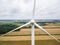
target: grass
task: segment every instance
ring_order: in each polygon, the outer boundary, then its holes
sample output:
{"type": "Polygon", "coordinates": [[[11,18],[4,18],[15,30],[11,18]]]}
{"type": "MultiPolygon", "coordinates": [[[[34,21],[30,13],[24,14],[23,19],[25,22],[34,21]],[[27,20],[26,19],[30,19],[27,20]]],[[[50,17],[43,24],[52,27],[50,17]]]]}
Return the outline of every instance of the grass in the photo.
{"type": "Polygon", "coordinates": [[[54,25],[59,26],[60,26],[60,23],[57,23],[54,25]]]}
{"type": "Polygon", "coordinates": [[[22,25],[22,23],[18,23],[12,22],[0,22],[0,24],[13,24],[18,25],[22,25]]]}

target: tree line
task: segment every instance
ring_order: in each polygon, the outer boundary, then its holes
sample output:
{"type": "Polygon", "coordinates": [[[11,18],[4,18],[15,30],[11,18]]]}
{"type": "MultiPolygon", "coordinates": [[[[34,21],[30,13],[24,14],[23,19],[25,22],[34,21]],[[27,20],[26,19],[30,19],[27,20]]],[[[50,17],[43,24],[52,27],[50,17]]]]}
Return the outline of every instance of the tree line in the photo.
{"type": "Polygon", "coordinates": [[[8,32],[17,27],[19,27],[17,25],[13,24],[0,24],[0,34],[3,34],[8,32]]]}

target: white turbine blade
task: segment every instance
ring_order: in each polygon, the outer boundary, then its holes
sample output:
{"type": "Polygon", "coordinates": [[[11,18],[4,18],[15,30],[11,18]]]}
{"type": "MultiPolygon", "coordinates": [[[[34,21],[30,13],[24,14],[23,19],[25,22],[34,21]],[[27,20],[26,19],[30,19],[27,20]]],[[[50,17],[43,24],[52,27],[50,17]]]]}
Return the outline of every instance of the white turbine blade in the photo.
{"type": "Polygon", "coordinates": [[[35,31],[34,27],[34,23],[31,28],[31,45],[35,45],[35,38],[34,35],[35,37],[34,33],[34,29],[35,31]]]}
{"type": "Polygon", "coordinates": [[[19,29],[26,26],[30,24],[32,22],[29,22],[25,24],[14,29],[10,31],[5,34],[1,35],[2,36],[7,35],[7,34],[19,29]]]}
{"type": "Polygon", "coordinates": [[[35,25],[36,26],[43,31],[53,38],[58,42],[60,43],[60,41],[49,33],[44,29],[40,26],[38,24],[34,23],[35,25]]]}

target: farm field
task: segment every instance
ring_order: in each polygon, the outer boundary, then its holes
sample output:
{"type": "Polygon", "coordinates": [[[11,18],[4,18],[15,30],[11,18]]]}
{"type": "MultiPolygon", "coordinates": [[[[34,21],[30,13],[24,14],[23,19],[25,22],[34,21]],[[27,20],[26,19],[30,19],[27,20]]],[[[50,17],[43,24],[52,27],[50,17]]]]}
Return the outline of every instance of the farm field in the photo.
{"type": "MultiPolygon", "coordinates": [[[[29,35],[30,37],[31,33],[31,28],[24,28],[22,29],[18,30],[20,31],[15,31],[8,34],[6,35],[19,35],[17,36],[22,35],[28,36],[29,35]]],[[[43,25],[43,28],[51,34],[59,35],[60,33],[60,26],[55,26],[49,27],[51,26],[46,26],[44,27],[43,25]]],[[[35,35],[44,35],[47,34],[40,29],[36,28],[35,28],[35,35]]]]}
{"type": "MultiPolygon", "coordinates": [[[[21,29],[19,30],[21,31],[16,31],[12,32],[7,35],[2,37],[1,35],[0,37],[0,45],[31,45],[31,29],[29,28],[25,29],[25,28],[21,29]]],[[[35,34],[35,44],[38,45],[60,45],[60,43],[59,43],[52,38],[53,37],[48,36],[48,35],[37,28],[36,27],[35,34]]],[[[49,27],[46,26],[44,27],[49,33],[54,34],[55,37],[60,40],[60,27],[59,26],[55,26],[49,27]]]]}

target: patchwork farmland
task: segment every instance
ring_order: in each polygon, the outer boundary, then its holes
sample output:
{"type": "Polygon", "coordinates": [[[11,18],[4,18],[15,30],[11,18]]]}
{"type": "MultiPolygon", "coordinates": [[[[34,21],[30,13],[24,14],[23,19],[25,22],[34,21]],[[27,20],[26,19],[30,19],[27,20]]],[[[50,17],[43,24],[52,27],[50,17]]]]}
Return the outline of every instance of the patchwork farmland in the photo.
{"type": "MultiPolygon", "coordinates": [[[[29,28],[24,28],[22,29],[18,30],[20,31],[15,31],[10,33],[5,36],[0,36],[0,45],[31,45],[31,29],[29,28]]],[[[41,30],[41,29],[36,28],[35,31],[35,41],[36,45],[60,45],[60,44],[51,37],[47,35],[47,34],[42,31],[41,30]]],[[[44,30],[45,29],[54,36],[58,39],[60,40],[60,26],[50,26],[52,27],[48,26],[43,26],[44,30]]]]}

